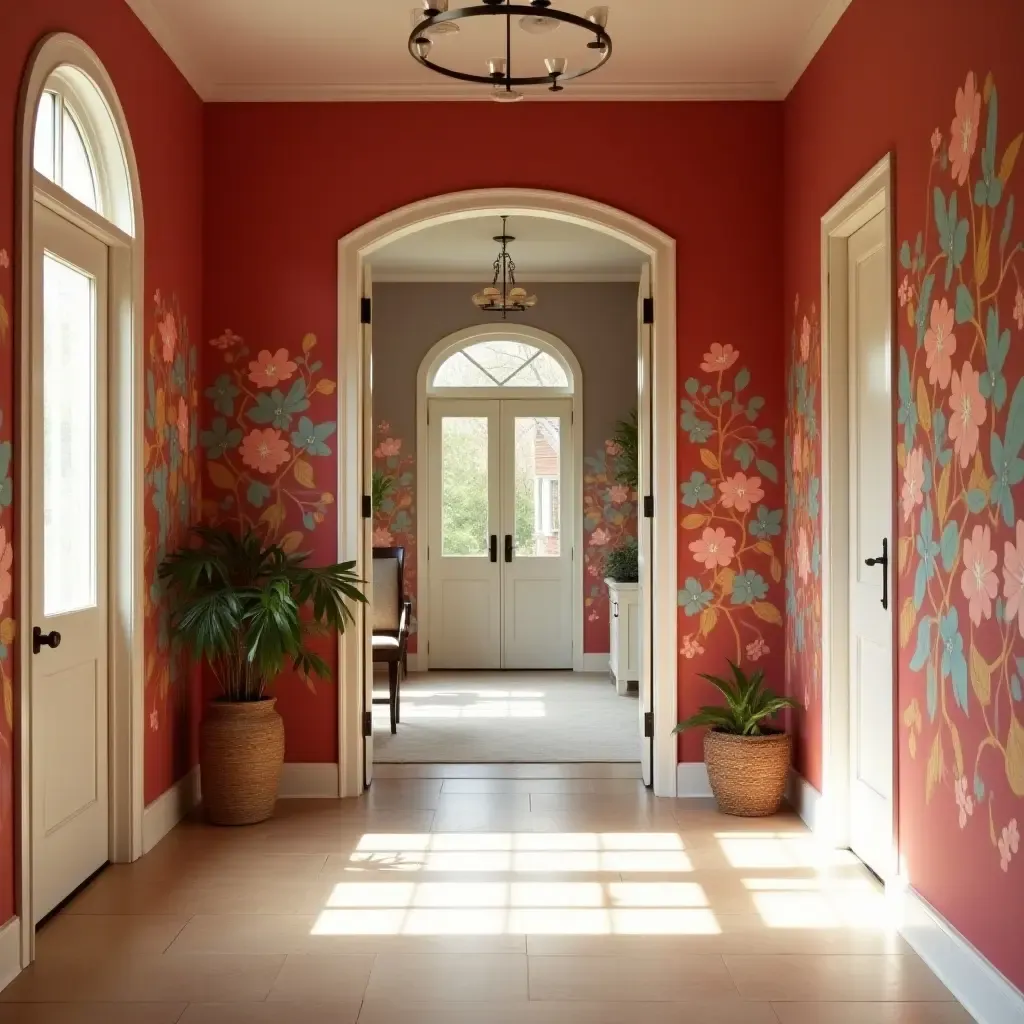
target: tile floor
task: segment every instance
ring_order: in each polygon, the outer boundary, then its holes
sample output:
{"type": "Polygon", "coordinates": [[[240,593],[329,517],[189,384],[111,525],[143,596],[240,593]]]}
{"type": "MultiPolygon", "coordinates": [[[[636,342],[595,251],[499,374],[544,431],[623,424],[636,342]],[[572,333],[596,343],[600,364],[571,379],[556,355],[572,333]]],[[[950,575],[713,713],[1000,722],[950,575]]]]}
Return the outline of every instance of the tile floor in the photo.
{"type": "Polygon", "coordinates": [[[140,863],[109,868],[39,933],[37,962],[0,995],[0,1024],[627,1024],[967,1024],[971,1019],[887,923],[885,904],[876,883],[851,856],[819,849],[792,813],[760,821],[722,817],[705,801],[657,801],[642,789],[632,765],[380,766],[372,791],[359,801],[284,801],[272,822],[231,831],[186,821],[140,863]]]}

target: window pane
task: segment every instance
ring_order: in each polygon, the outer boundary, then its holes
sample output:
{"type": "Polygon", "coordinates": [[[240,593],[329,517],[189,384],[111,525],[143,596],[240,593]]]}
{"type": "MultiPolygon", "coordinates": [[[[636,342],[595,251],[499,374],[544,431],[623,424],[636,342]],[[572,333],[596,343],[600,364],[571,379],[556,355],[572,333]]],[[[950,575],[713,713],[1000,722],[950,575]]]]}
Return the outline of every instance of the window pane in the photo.
{"type": "Polygon", "coordinates": [[[515,497],[516,553],[518,557],[558,557],[560,553],[560,419],[556,417],[515,417],[515,497]]]}
{"type": "Polygon", "coordinates": [[[434,382],[434,387],[492,387],[497,386],[497,381],[487,375],[479,366],[468,359],[463,353],[459,352],[447,359],[435,375],[434,382]]]}
{"type": "Polygon", "coordinates": [[[96,605],[96,310],[93,278],[46,253],[43,266],[43,393],[44,615],[50,617],[96,605]]]}
{"type": "Polygon", "coordinates": [[[488,421],[486,417],[446,417],[441,422],[441,460],[442,554],[447,557],[488,557],[489,498],[488,485],[488,421]]]}
{"type": "Polygon", "coordinates": [[[506,381],[506,385],[512,387],[551,387],[564,388],[568,387],[568,381],[566,373],[562,366],[552,357],[546,353],[540,352],[537,357],[526,364],[506,381]]]}
{"type": "Polygon", "coordinates": [[[54,125],[55,107],[55,95],[50,92],[44,92],[40,100],[37,115],[35,131],[33,163],[34,169],[51,180],[55,179],[54,125]]]}
{"type": "Polygon", "coordinates": [[[450,357],[436,373],[433,383],[435,387],[491,387],[500,386],[569,388],[569,381],[566,371],[558,361],[550,355],[527,343],[501,340],[482,342],[470,346],[450,357]]]}
{"type": "Polygon", "coordinates": [[[74,197],[92,209],[99,212],[94,174],[82,135],[72,116],[65,107],[63,118],[62,151],[62,187],[74,197]]]}

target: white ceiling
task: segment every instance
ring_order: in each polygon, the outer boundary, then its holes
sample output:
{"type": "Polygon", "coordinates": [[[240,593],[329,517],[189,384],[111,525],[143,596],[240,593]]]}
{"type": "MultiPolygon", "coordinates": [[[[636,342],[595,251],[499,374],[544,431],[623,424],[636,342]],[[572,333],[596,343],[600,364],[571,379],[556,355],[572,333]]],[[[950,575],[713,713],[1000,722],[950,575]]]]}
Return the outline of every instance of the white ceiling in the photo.
{"type": "MultiPolygon", "coordinates": [[[[203,98],[212,101],[301,100],[413,100],[486,98],[486,89],[446,79],[417,65],[407,51],[412,9],[421,6],[418,0],[126,0],[203,98]]],[[[572,99],[779,99],[785,96],[852,0],[620,0],[611,4],[609,26],[614,51],[607,66],[580,81],[569,83],[560,97],[572,99]]],[[[485,59],[503,53],[503,18],[463,20],[460,34],[437,40],[431,58],[473,73],[485,71],[485,59]]],[[[578,31],[564,24],[548,36],[530,36],[516,28],[513,56],[523,66],[539,66],[543,56],[566,56],[574,66],[588,53],[579,44],[578,31]]],[[[583,15],[593,0],[554,0],[561,10],[583,15]]],[[[451,7],[473,4],[479,0],[451,0],[451,7]]],[[[551,101],[543,89],[537,95],[551,101]]]]}
{"type": "MultiPolygon", "coordinates": [[[[524,281],[590,281],[639,280],[643,255],[630,246],[598,231],[550,219],[518,216],[508,219],[508,233],[517,239],[508,246],[516,266],[517,279],[524,281]]],[[[461,220],[423,229],[377,251],[371,260],[375,282],[416,280],[489,282],[500,245],[492,237],[501,233],[501,220],[492,217],[461,220]]]]}

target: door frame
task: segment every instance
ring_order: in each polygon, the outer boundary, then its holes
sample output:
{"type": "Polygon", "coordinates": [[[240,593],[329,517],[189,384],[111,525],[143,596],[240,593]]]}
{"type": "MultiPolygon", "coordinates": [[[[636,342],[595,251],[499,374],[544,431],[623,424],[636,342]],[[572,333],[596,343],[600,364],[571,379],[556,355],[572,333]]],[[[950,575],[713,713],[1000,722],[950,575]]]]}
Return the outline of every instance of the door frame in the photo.
{"type": "MultiPolygon", "coordinates": [[[[655,314],[653,349],[658,372],[653,395],[655,437],[660,448],[673,453],[656,464],[654,486],[656,503],[653,529],[659,560],[654,573],[652,630],[657,639],[655,681],[654,791],[658,796],[676,796],[677,743],[672,732],[677,720],[677,518],[676,241],[653,226],[621,210],[579,196],[537,189],[497,188],[443,194],[401,207],[358,228],[338,241],[338,288],[339,558],[353,559],[364,578],[369,568],[362,543],[362,498],[369,491],[360,466],[363,395],[361,373],[364,357],[361,320],[362,266],[379,248],[428,227],[477,217],[514,216],[542,217],[599,231],[632,246],[651,262],[655,314]]],[[[366,617],[360,605],[353,628],[339,638],[339,794],[357,797],[363,790],[363,756],[362,637],[366,617]]]]}
{"type": "Polygon", "coordinates": [[[27,470],[30,463],[30,417],[32,312],[34,209],[39,202],[108,246],[108,475],[110,528],[108,562],[108,691],[109,853],[112,862],[131,862],[143,854],[144,768],[144,627],[143,594],[144,508],[143,471],[144,229],[139,173],[127,121],[111,77],[94,51],[78,37],[58,32],[41,40],[30,57],[22,83],[18,112],[16,267],[18,473],[18,526],[19,566],[17,586],[20,715],[15,724],[19,743],[17,800],[20,839],[16,852],[16,895],[21,934],[21,966],[26,967],[35,957],[35,937],[32,907],[32,701],[30,627],[25,617],[32,606],[30,561],[32,512],[27,470]],[[36,110],[48,79],[61,67],[68,67],[87,77],[94,88],[75,96],[99,122],[104,112],[111,124],[102,128],[97,164],[107,173],[114,215],[121,226],[106,220],[34,171],[32,159],[36,110]]]}
{"type": "MultiPolygon", "coordinates": [[[[850,837],[850,745],[851,689],[849,675],[849,443],[850,427],[848,401],[849,326],[847,297],[848,239],[878,214],[885,215],[885,233],[889,243],[889,279],[893,273],[893,191],[891,155],[887,154],[821,218],[822,471],[822,795],[816,811],[816,828],[830,845],[846,848],[850,837]]],[[[893,699],[893,770],[892,793],[894,864],[898,843],[898,735],[895,691],[893,699]]],[[[895,584],[889,614],[893,627],[893,688],[898,685],[898,647],[895,635],[895,584]]],[[[895,383],[898,352],[897,330],[893,322],[890,381],[895,383]]],[[[892,502],[891,542],[897,537],[896,504],[892,502]]],[[[897,494],[893,459],[891,493],[897,494]]],[[[890,314],[894,305],[889,287],[890,314]]]]}
{"type": "MultiPolygon", "coordinates": [[[[582,566],[583,534],[583,378],[578,359],[566,343],[550,332],[515,324],[506,329],[487,323],[448,334],[433,345],[423,358],[417,373],[416,396],[416,473],[417,501],[429,492],[429,471],[430,455],[428,412],[431,400],[546,398],[572,399],[572,477],[568,488],[574,525],[571,541],[573,548],[573,671],[584,671],[583,644],[583,575],[576,572],[576,565],[582,566]],[[571,394],[557,388],[445,389],[429,390],[431,376],[449,354],[476,342],[508,339],[529,343],[554,354],[567,365],[574,381],[571,394]]],[[[417,514],[417,577],[419,585],[416,613],[419,638],[425,642],[429,637],[429,580],[430,566],[427,554],[429,543],[429,515],[417,514]]],[[[409,657],[412,671],[429,671],[429,652],[425,649],[409,657]]]]}

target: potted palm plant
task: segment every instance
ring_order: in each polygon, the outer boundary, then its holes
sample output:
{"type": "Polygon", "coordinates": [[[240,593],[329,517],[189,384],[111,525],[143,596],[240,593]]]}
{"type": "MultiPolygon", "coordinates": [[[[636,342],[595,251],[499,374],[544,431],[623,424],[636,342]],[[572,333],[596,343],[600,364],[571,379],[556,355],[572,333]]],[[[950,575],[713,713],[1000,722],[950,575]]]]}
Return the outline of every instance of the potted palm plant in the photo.
{"type": "Polygon", "coordinates": [[[306,566],[306,554],[288,552],[252,531],[236,532],[224,527],[199,526],[192,530],[192,542],[167,557],[158,569],[170,596],[175,641],[208,667],[221,693],[208,704],[200,729],[200,769],[204,811],[211,822],[225,825],[252,824],[272,816],[284,753],[284,727],[269,689],[288,665],[304,676],[329,677],[330,669],[308,644],[315,634],[341,633],[352,620],[351,602],[365,601],[351,562],[318,567],[306,566]]]}
{"type": "Polygon", "coordinates": [[[784,709],[800,706],[797,702],[774,694],[763,685],[764,674],[759,670],[748,675],[730,660],[731,681],[705,673],[700,676],[716,687],[725,697],[724,705],[703,705],[696,714],[678,724],[674,731],[678,733],[694,727],[706,727],[704,754],[711,788],[720,809],[729,814],[754,817],[775,814],[784,795],[791,758],[791,737],[783,731],[771,728],[766,723],[784,709]]]}

